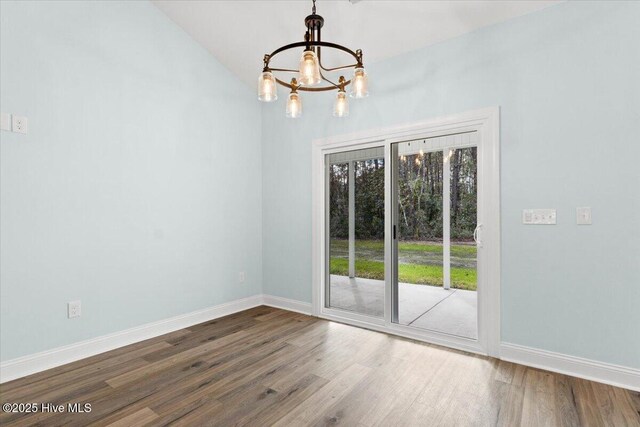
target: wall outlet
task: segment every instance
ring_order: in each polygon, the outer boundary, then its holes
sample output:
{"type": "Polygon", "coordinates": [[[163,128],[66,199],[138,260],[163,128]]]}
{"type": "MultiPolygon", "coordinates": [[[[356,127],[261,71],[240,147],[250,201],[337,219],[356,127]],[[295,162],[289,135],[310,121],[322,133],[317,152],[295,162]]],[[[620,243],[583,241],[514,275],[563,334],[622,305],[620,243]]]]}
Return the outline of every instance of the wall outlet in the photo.
{"type": "Polygon", "coordinates": [[[579,207],[577,208],[576,209],[576,216],[577,224],[580,225],[592,225],[591,208],[589,207],[579,207]]]}
{"type": "Polygon", "coordinates": [[[68,302],[68,318],[73,318],[82,316],[81,315],[81,302],[82,301],[78,300],[76,301],[72,301],[68,302]]]}
{"type": "Polygon", "coordinates": [[[27,133],[27,119],[26,117],[13,115],[12,118],[12,131],[16,133],[28,134],[27,133]]]}
{"type": "Polygon", "coordinates": [[[532,225],[556,225],[556,209],[523,209],[522,220],[523,224],[532,225]]]}
{"type": "Polygon", "coordinates": [[[245,281],[245,272],[240,272],[238,276],[238,279],[239,283],[244,283],[245,281]]]}

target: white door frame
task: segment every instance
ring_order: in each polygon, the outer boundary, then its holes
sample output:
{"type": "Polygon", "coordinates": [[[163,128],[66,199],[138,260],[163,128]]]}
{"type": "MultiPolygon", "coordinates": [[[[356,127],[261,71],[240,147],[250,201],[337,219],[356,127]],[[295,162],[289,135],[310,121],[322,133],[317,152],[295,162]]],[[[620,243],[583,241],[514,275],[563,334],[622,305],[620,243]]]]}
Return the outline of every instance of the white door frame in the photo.
{"type": "Polygon", "coordinates": [[[481,354],[499,357],[500,339],[500,199],[499,106],[426,120],[422,122],[314,140],[312,146],[312,298],[313,314],[319,317],[481,354]],[[328,269],[325,253],[326,245],[326,221],[325,200],[327,196],[325,182],[325,155],[340,151],[383,146],[385,151],[385,267],[391,265],[392,253],[392,203],[390,191],[392,169],[388,161],[391,157],[391,144],[414,139],[427,138],[468,131],[478,131],[478,223],[482,224],[481,237],[482,244],[478,249],[478,308],[478,336],[477,340],[391,323],[391,289],[392,273],[391,268],[385,268],[385,314],[383,319],[325,307],[325,286],[328,269]]]}

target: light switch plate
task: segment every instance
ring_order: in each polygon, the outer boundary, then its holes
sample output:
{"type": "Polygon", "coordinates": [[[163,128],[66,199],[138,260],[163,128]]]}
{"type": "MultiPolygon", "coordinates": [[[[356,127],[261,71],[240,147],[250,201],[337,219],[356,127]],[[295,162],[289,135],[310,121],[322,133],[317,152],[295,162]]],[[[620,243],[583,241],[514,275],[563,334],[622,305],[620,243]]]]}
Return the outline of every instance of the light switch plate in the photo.
{"type": "Polygon", "coordinates": [[[523,209],[522,220],[523,224],[532,225],[556,225],[556,209],[523,209]]]}
{"type": "Polygon", "coordinates": [[[576,220],[578,225],[591,225],[592,223],[591,208],[589,207],[577,207],[576,210],[576,220]]]}

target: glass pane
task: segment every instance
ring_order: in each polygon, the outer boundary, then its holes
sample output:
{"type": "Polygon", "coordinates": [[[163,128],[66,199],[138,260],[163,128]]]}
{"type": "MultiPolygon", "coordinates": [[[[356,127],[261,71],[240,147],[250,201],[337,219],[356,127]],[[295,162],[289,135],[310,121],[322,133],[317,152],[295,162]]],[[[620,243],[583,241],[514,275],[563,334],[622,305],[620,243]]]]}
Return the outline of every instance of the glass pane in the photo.
{"type": "Polygon", "coordinates": [[[383,150],[373,149],[375,156],[371,157],[372,149],[355,151],[341,154],[341,158],[349,161],[330,164],[328,182],[329,194],[330,270],[327,302],[329,307],[342,309],[371,316],[384,317],[384,276],[385,272],[384,259],[384,165],[383,150]],[[350,178],[354,181],[350,187],[350,178]]]}
{"type": "Polygon", "coordinates": [[[442,289],[444,277],[443,270],[443,151],[429,152],[411,150],[408,145],[399,155],[397,184],[398,220],[398,320],[400,324],[418,326],[413,324],[431,308],[449,294],[442,289]]]}
{"type": "Polygon", "coordinates": [[[477,287],[477,251],[474,239],[474,233],[477,223],[477,147],[452,150],[450,162],[451,173],[450,208],[451,260],[451,288],[475,291],[477,287]]]}
{"type": "Polygon", "coordinates": [[[398,267],[397,300],[397,321],[401,324],[476,339],[477,335],[477,276],[476,247],[473,236],[477,221],[477,151],[476,147],[462,148],[441,148],[428,152],[429,146],[446,147],[448,142],[454,145],[457,140],[454,136],[430,140],[403,143],[398,145],[397,192],[397,262],[398,267]]]}
{"type": "Polygon", "coordinates": [[[440,309],[435,309],[433,314],[434,318],[440,316],[448,321],[447,332],[457,335],[477,339],[477,250],[474,238],[474,232],[477,222],[477,147],[470,147],[450,151],[450,253],[451,285],[453,293],[447,301],[447,306],[440,309]]]}

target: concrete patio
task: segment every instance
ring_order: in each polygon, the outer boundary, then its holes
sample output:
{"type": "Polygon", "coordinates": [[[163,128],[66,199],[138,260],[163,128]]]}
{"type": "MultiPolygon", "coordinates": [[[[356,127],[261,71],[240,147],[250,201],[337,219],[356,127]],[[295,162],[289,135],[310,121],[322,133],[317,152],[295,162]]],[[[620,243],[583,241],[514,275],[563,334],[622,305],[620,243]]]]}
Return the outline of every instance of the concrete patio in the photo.
{"type": "MultiPolygon", "coordinates": [[[[403,324],[469,338],[477,339],[477,292],[455,289],[446,290],[440,287],[399,283],[399,323],[403,324]]],[[[384,281],[359,278],[350,278],[346,276],[331,275],[330,306],[372,316],[382,317],[384,312],[384,281]]]]}

